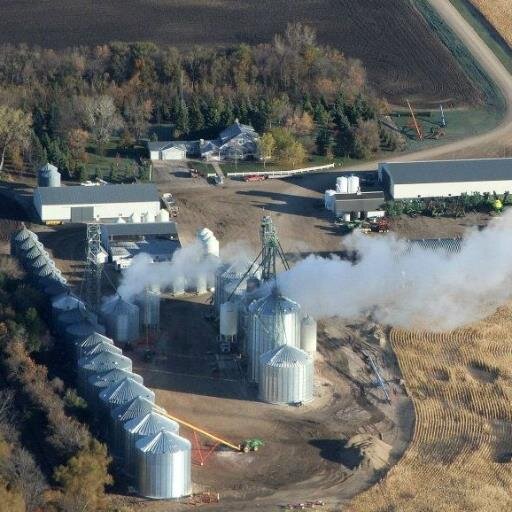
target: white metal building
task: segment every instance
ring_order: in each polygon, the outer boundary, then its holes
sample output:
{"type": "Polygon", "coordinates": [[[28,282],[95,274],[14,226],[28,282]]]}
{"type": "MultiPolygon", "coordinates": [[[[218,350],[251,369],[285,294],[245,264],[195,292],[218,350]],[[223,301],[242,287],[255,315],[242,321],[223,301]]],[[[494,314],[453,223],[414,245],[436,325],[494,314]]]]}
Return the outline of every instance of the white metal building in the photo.
{"type": "Polygon", "coordinates": [[[459,196],[464,193],[470,194],[475,192],[484,193],[495,193],[502,194],[507,191],[512,192],[512,158],[497,158],[495,159],[476,159],[383,163],[379,164],[379,178],[393,199],[408,199],[422,197],[442,197],[459,196]]]}
{"type": "Polygon", "coordinates": [[[35,208],[41,220],[47,223],[74,222],[87,222],[95,220],[102,222],[114,222],[120,219],[130,222],[153,221],[160,212],[160,201],[156,184],[131,184],[129,185],[76,186],[60,187],[39,187],[34,190],[33,200],[35,208]]]}
{"type": "Polygon", "coordinates": [[[185,160],[187,155],[187,148],[185,144],[171,141],[159,141],[155,142],[148,142],[148,149],[151,161],[158,160],[185,160]]]}

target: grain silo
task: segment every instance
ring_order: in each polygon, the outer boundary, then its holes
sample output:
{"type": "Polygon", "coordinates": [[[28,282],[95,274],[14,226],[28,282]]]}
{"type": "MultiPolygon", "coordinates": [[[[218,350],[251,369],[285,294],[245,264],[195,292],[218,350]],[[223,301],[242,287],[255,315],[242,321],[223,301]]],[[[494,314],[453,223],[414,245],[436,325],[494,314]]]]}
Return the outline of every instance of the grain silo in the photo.
{"type": "Polygon", "coordinates": [[[198,295],[202,295],[208,293],[208,282],[207,273],[199,271],[194,277],[192,285],[194,292],[198,295]]]}
{"type": "Polygon", "coordinates": [[[301,325],[300,340],[300,348],[307,353],[314,359],[316,354],[317,346],[317,323],[311,316],[307,315],[302,319],[301,325]]]}
{"type": "Polygon", "coordinates": [[[304,351],[292,346],[284,345],[267,352],[260,357],[259,399],[263,401],[274,404],[294,404],[307,402],[313,400],[314,366],[313,359],[304,351]]]}
{"type": "Polygon", "coordinates": [[[209,255],[219,258],[219,242],[216,238],[212,231],[207,228],[203,228],[198,230],[196,236],[197,239],[201,244],[203,250],[203,254],[205,257],[209,255]]]}
{"type": "Polygon", "coordinates": [[[69,325],[65,328],[64,335],[65,340],[73,347],[75,342],[79,339],[82,339],[96,332],[103,334],[105,334],[105,330],[103,326],[91,320],[87,319],[83,319],[82,321],[69,325]]]}
{"type": "Polygon", "coordinates": [[[163,408],[155,405],[154,400],[142,397],[137,397],[131,401],[121,405],[113,409],[110,415],[109,429],[111,445],[111,449],[115,456],[119,457],[123,457],[124,444],[123,429],[122,427],[124,423],[134,418],[141,417],[152,411],[166,412],[163,408]]]}
{"type": "Polygon", "coordinates": [[[83,357],[90,356],[103,352],[107,352],[115,354],[121,354],[123,353],[122,349],[109,342],[103,341],[93,346],[83,350],[83,357]]]}
{"type": "Polygon", "coordinates": [[[57,320],[60,314],[70,310],[79,309],[85,309],[85,304],[77,297],[70,293],[66,293],[68,294],[60,295],[51,300],[51,304],[52,318],[57,320]]]}
{"type": "Polygon", "coordinates": [[[158,331],[160,319],[160,291],[157,286],[153,286],[145,289],[137,298],[136,302],[139,308],[139,315],[140,325],[143,330],[142,335],[147,331],[158,331]]]}
{"type": "Polygon", "coordinates": [[[238,304],[231,301],[221,304],[220,311],[219,325],[220,335],[220,342],[232,343],[236,341],[238,330],[238,304]]]}
{"type": "Polygon", "coordinates": [[[275,286],[270,295],[255,301],[249,306],[248,332],[248,346],[247,350],[249,379],[257,382],[259,377],[260,356],[266,352],[282,345],[288,345],[300,348],[300,331],[301,315],[300,306],[295,302],[281,295],[275,286]]]}
{"type": "Polygon", "coordinates": [[[77,303],[74,308],[63,311],[57,315],[54,321],[55,328],[59,333],[63,335],[65,333],[65,329],[69,326],[82,321],[86,319],[86,313],[84,308],[78,303],[77,303]]]}
{"type": "Polygon", "coordinates": [[[89,403],[94,404],[95,410],[98,410],[99,404],[99,393],[104,389],[113,384],[121,381],[127,378],[130,378],[143,385],[143,377],[127,370],[115,369],[105,373],[93,374],[88,379],[86,390],[87,399],[89,403]]]}
{"type": "Polygon", "coordinates": [[[151,411],[144,416],[134,418],[124,423],[122,427],[123,431],[124,445],[124,467],[127,474],[131,476],[135,476],[136,463],[135,450],[135,445],[138,440],[144,437],[157,433],[163,429],[179,435],[179,424],[167,417],[155,411],[151,411]]]}
{"type": "Polygon", "coordinates": [[[163,430],[151,436],[145,437],[136,442],[136,448],[138,492],[142,496],[155,499],[165,499],[178,498],[190,495],[192,491],[191,472],[191,442],[171,432],[163,430]]]}
{"type": "Polygon", "coordinates": [[[86,388],[90,376],[94,374],[106,373],[115,369],[122,369],[132,372],[132,363],[131,359],[122,355],[105,352],[88,357],[83,357],[78,360],[78,371],[77,386],[82,395],[85,396],[86,388]]]}
{"type": "Polygon", "coordinates": [[[40,168],[37,173],[37,177],[38,187],[61,187],[61,176],[59,172],[58,173],[58,168],[48,162],[47,164],[40,168]]]}
{"type": "Polygon", "coordinates": [[[102,334],[96,331],[85,337],[77,339],[74,344],[75,346],[75,357],[76,361],[88,354],[90,348],[95,346],[101,343],[106,343],[113,344],[113,340],[102,334]]]}
{"type": "Polygon", "coordinates": [[[187,284],[186,279],[184,276],[175,276],[173,279],[171,284],[169,288],[170,293],[174,296],[180,296],[185,294],[187,284]]]}
{"type": "Polygon", "coordinates": [[[50,283],[45,286],[43,291],[45,295],[51,298],[56,298],[59,296],[66,294],[70,294],[71,292],[69,288],[66,284],[66,280],[63,278],[57,279],[50,283]]]}
{"type": "Polygon", "coordinates": [[[154,392],[149,389],[142,384],[131,378],[128,378],[113,384],[101,391],[99,395],[100,413],[104,418],[110,418],[111,411],[118,406],[128,402],[139,396],[144,397],[154,402],[155,396],[154,392]]]}
{"type": "Polygon", "coordinates": [[[107,330],[107,334],[113,338],[118,344],[130,344],[139,338],[139,307],[124,300],[119,296],[117,297],[105,303],[101,310],[101,314],[104,319],[107,330]]]}

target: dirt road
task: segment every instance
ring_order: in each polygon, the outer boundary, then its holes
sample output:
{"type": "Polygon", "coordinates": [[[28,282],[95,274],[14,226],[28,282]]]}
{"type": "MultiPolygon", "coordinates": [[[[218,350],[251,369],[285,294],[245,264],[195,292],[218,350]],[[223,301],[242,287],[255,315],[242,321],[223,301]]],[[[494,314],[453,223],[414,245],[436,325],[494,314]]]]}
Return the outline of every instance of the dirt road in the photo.
{"type": "MultiPolygon", "coordinates": [[[[451,143],[389,159],[392,162],[434,159],[450,156],[465,150],[472,150],[494,144],[500,140],[512,140],[512,76],[483,40],[452,4],[449,0],[428,0],[429,4],[435,9],[466,46],[491,79],[495,82],[504,97],[506,108],[505,114],[500,124],[494,129],[486,133],[451,143]]],[[[348,171],[376,170],[379,160],[349,167],[348,171]]],[[[340,169],[334,171],[339,174],[340,169]]]]}

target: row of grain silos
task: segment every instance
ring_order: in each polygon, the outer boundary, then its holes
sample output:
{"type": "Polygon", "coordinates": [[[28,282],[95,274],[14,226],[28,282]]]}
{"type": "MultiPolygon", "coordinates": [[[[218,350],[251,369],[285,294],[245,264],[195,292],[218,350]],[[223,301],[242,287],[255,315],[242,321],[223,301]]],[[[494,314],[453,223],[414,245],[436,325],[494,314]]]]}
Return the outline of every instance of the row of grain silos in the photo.
{"type": "MultiPolygon", "coordinates": [[[[155,394],[144,385],[142,376],[132,372],[132,363],[105,333],[105,329],[82,301],[72,294],[65,280],[51,263],[40,264],[39,256],[50,259],[34,233],[24,227],[11,237],[11,252],[19,259],[33,284],[51,299],[51,322],[55,333],[62,345],[63,356],[74,362],[78,391],[87,401],[93,417],[103,431],[112,455],[141,496],[157,499],[179,498],[191,494],[191,445],[189,441],[179,436],[179,425],[167,416],[165,410],[155,405],[155,394]],[[47,266],[53,271],[43,274],[38,270],[47,266]],[[32,254],[34,247],[39,251],[39,255],[32,254]]],[[[109,307],[113,313],[121,311],[111,328],[123,331],[131,327],[119,319],[134,311],[117,298],[109,307]]],[[[104,319],[109,319],[107,311],[102,314],[104,319]]]]}

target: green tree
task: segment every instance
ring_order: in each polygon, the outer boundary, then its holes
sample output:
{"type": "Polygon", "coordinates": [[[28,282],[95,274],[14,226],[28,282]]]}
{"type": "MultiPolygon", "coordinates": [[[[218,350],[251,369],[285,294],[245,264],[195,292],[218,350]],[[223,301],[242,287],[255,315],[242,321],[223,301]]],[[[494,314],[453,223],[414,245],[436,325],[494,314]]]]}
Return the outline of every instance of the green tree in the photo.
{"type": "Polygon", "coordinates": [[[296,139],[290,131],[284,128],[276,128],[271,131],[271,133],[275,141],[276,151],[277,158],[280,164],[286,167],[292,167],[300,164],[306,159],[306,152],[303,146],[296,139]]]}
{"type": "Polygon", "coordinates": [[[54,475],[55,480],[62,488],[62,494],[60,504],[71,510],[79,510],[83,512],[94,512],[100,509],[104,500],[105,487],[114,482],[107,470],[111,460],[108,456],[106,446],[93,439],[88,446],[82,449],[75,455],[69,459],[67,463],[56,468],[54,475]]]}
{"type": "Polygon", "coordinates": [[[264,167],[266,167],[266,162],[272,159],[272,156],[276,147],[276,142],[271,132],[265,132],[261,137],[259,141],[259,147],[260,157],[264,164],[264,167]]]}
{"type": "Polygon", "coordinates": [[[0,171],[2,171],[5,163],[5,157],[7,150],[16,146],[25,146],[30,139],[32,122],[31,115],[25,113],[19,109],[15,109],[5,106],[0,106],[0,171]]]}
{"type": "Polygon", "coordinates": [[[368,158],[379,149],[380,145],[379,125],[374,121],[367,121],[359,120],[358,124],[354,131],[354,156],[357,158],[368,158]]]}

